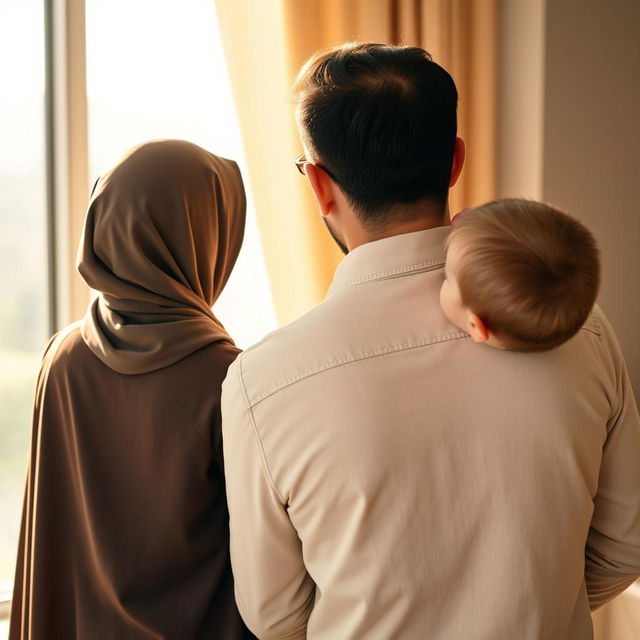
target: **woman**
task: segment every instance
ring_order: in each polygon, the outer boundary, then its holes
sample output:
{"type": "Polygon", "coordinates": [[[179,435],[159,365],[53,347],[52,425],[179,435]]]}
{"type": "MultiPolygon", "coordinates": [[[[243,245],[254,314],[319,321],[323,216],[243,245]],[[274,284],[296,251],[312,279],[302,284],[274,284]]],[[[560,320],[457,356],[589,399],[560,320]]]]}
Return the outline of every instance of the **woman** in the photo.
{"type": "Polygon", "coordinates": [[[228,523],[222,467],[219,406],[222,380],[239,351],[211,310],[230,274],[242,244],[246,201],[237,165],[187,142],[166,140],[149,143],[135,149],[95,184],[78,255],[79,270],[88,285],[99,292],[82,321],[54,336],[45,353],[36,392],[32,441],[11,618],[10,639],[233,639],[249,637],[235,606],[228,545],[228,523]]]}

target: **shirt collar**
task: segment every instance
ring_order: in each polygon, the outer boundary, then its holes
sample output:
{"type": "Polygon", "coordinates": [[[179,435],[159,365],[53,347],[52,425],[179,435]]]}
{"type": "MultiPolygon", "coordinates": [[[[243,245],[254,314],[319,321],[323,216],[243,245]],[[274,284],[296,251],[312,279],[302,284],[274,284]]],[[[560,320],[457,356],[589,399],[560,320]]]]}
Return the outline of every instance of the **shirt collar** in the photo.
{"type": "Polygon", "coordinates": [[[328,295],[331,295],[342,288],[364,282],[418,271],[438,268],[445,263],[445,240],[451,230],[450,225],[421,231],[393,236],[361,245],[352,251],[345,257],[336,270],[328,295]]]}

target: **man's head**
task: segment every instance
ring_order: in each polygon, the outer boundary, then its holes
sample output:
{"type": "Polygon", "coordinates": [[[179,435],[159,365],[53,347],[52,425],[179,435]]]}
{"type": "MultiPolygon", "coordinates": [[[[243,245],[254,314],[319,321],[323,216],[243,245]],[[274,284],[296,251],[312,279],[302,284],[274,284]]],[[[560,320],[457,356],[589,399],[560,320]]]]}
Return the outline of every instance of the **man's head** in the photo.
{"type": "Polygon", "coordinates": [[[431,218],[431,226],[442,225],[447,208],[448,189],[460,172],[464,153],[462,142],[456,139],[457,92],[452,77],[421,48],[373,44],[347,44],[315,55],[302,67],[294,87],[297,106],[296,116],[308,163],[304,165],[328,226],[335,236],[342,237],[351,224],[359,224],[373,236],[393,226],[416,222],[416,217],[431,218]],[[340,214],[344,208],[350,209],[356,220],[346,220],[340,214]]]}
{"type": "Polygon", "coordinates": [[[496,201],[464,212],[454,219],[454,229],[448,239],[445,277],[440,296],[442,309],[451,322],[469,333],[474,340],[501,348],[523,351],[543,351],[557,346],[572,337],[585,322],[595,302],[599,284],[600,265],[597,245],[591,233],[578,221],[566,214],[545,204],[525,200],[508,199],[496,201]]]}

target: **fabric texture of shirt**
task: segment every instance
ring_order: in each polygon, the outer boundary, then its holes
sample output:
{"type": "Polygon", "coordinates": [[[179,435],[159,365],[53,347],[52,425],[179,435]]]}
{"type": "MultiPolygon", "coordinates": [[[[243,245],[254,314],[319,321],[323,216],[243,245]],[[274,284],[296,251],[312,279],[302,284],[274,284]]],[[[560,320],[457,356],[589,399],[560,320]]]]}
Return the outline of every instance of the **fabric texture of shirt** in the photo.
{"type": "Polygon", "coordinates": [[[447,227],[391,237],[357,247],[340,264],[325,302],[245,352],[232,366],[223,387],[223,440],[237,604],[248,626],[262,639],[359,640],[585,640],[593,636],[590,611],[613,597],[640,575],[640,421],[620,348],[604,315],[597,307],[579,334],[554,351],[533,354],[502,351],[476,343],[446,320],[438,305],[447,227]]]}
{"type": "Polygon", "coordinates": [[[9,640],[184,640],[209,639],[240,640],[253,637],[242,622],[235,603],[229,553],[228,516],[223,475],[220,423],[220,386],[230,363],[236,358],[239,349],[225,341],[211,343],[170,366],[140,375],[123,375],[106,366],[86,345],[76,324],[56,337],[45,352],[36,395],[32,440],[10,624],[9,640]]]}

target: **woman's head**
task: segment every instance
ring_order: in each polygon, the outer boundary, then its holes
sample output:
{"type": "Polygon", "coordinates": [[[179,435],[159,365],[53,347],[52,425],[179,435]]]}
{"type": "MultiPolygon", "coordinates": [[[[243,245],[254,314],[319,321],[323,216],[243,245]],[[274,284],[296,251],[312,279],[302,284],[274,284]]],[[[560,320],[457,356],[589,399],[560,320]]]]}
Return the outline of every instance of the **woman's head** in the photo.
{"type": "Polygon", "coordinates": [[[78,270],[89,286],[101,293],[83,321],[83,337],[90,348],[108,365],[122,373],[139,373],[156,369],[176,361],[208,343],[230,338],[210,309],[224,288],[240,251],[244,230],[246,201],[240,172],[233,161],[218,157],[191,143],[175,140],[161,140],[140,145],[129,152],[113,169],[101,176],[93,191],[78,254],[78,270]]]}
{"type": "Polygon", "coordinates": [[[102,176],[96,185],[89,207],[83,240],[78,254],[78,269],[90,286],[110,297],[140,300],[161,304],[168,301],[211,307],[224,287],[241,248],[245,218],[245,199],[241,176],[235,163],[218,157],[191,143],[175,140],[161,140],[140,145],[128,153],[113,169],[102,176]]]}

